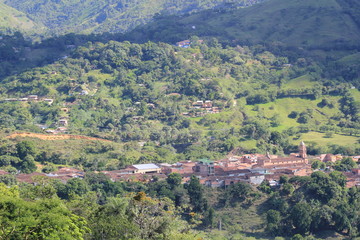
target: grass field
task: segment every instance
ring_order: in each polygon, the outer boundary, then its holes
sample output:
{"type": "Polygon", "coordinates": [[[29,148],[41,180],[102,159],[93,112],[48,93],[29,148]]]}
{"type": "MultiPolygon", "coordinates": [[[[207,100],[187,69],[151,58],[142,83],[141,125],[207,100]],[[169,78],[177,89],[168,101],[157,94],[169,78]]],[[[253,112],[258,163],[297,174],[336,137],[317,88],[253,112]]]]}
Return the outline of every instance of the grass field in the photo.
{"type": "Polygon", "coordinates": [[[360,63],[360,53],[358,52],[359,53],[352,54],[344,57],[338,60],[337,62],[348,66],[355,65],[359,65],[360,63]]]}
{"type": "Polygon", "coordinates": [[[35,23],[27,17],[24,13],[20,12],[13,8],[8,6],[1,2],[0,3],[0,29],[3,28],[15,28],[21,31],[37,30],[41,29],[40,25],[35,23]]]}
{"type": "Polygon", "coordinates": [[[304,75],[297,78],[292,79],[286,83],[282,86],[282,89],[286,90],[287,89],[293,89],[306,88],[310,88],[317,84],[313,81],[310,81],[310,76],[308,75],[304,75]]]}
{"type": "Polygon", "coordinates": [[[277,114],[280,121],[281,126],[273,128],[280,131],[291,127],[295,127],[300,125],[296,120],[288,117],[289,114],[293,111],[302,112],[308,109],[313,109],[313,117],[311,121],[316,121],[320,123],[326,123],[330,117],[338,113],[339,113],[338,106],[338,100],[341,98],[337,97],[327,96],[326,98],[335,104],[334,108],[324,107],[322,108],[317,106],[321,101],[323,99],[311,100],[299,98],[288,98],[278,99],[273,102],[268,103],[264,104],[250,105],[245,106],[254,117],[258,112],[253,110],[256,105],[259,110],[265,117],[270,118],[277,114]]]}
{"type": "MultiPolygon", "coordinates": [[[[301,141],[302,139],[305,143],[308,142],[315,142],[319,145],[321,146],[325,146],[329,144],[336,144],[344,146],[348,146],[351,145],[358,143],[360,139],[359,137],[341,135],[337,134],[332,134],[334,135],[330,138],[325,138],[325,133],[313,132],[309,132],[301,135],[301,141]]],[[[297,144],[299,140],[294,140],[292,143],[297,144]]]]}
{"type": "Polygon", "coordinates": [[[350,90],[351,93],[353,97],[354,97],[356,102],[360,102],[360,91],[357,90],[357,89],[354,89],[350,90]]]}

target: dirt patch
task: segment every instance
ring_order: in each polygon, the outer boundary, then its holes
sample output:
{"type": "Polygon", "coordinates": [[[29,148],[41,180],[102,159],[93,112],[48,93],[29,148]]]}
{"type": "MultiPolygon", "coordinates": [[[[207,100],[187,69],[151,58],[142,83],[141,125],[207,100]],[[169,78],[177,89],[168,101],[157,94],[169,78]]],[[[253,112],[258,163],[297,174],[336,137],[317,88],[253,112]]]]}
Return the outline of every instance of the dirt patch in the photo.
{"type": "Polygon", "coordinates": [[[19,137],[25,137],[38,138],[44,140],[66,140],[71,139],[82,140],[80,139],[95,141],[112,142],[109,140],[107,140],[99,138],[90,137],[78,135],[70,135],[66,134],[54,135],[41,134],[35,133],[14,133],[10,135],[5,137],[5,138],[12,139],[19,137]]]}

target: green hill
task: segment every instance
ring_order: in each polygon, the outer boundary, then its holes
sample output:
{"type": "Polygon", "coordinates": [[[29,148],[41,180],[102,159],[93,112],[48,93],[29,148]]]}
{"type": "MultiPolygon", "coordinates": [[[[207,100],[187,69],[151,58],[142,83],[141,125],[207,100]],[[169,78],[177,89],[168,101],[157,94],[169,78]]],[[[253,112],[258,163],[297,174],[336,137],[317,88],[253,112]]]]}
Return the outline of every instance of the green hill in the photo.
{"type": "Polygon", "coordinates": [[[0,30],[5,31],[12,29],[16,29],[22,31],[32,31],[30,32],[41,30],[41,24],[36,23],[34,22],[30,19],[23,13],[15,9],[0,2],[0,30]]]}
{"type": "MultiPolygon", "coordinates": [[[[303,133],[320,132],[316,137],[327,136],[326,141],[318,141],[319,145],[334,153],[346,150],[327,145],[331,143],[343,147],[334,136],[343,136],[351,146],[347,151],[352,155],[360,150],[356,142],[360,133],[359,91],[343,80],[353,81],[356,86],[356,76],[347,76],[348,72],[339,71],[339,80],[335,76],[326,78],[327,67],[308,58],[302,58],[290,63],[287,58],[275,55],[265,50],[259,51],[258,47],[222,47],[214,41],[205,41],[186,48],[180,48],[169,44],[148,42],[144,44],[110,41],[106,43],[91,42],[74,49],[55,63],[37,67],[2,79],[0,87],[3,102],[0,107],[0,128],[9,130],[40,131],[39,124],[54,130],[59,127],[59,119],[66,117],[68,124],[67,131],[73,134],[93,136],[120,142],[132,142],[131,149],[143,149],[137,144],[145,142],[144,155],[126,161],[143,162],[172,161],[176,159],[195,159],[199,157],[218,158],[237,147],[250,151],[263,152],[270,149],[274,153],[291,151],[294,138],[296,142],[303,133]],[[55,100],[50,106],[43,99],[38,102],[20,100],[35,93],[42,99],[49,98],[55,100]],[[194,107],[193,102],[210,100],[215,108],[194,107]],[[69,113],[65,113],[60,110],[65,107],[69,113]]],[[[25,52],[32,56],[39,50],[30,45],[25,52]]]]}
{"type": "Polygon", "coordinates": [[[163,13],[168,14],[183,14],[201,10],[214,8],[228,4],[232,6],[246,6],[263,0],[260,0],[199,0],[194,1],[186,0],[176,0],[178,1],[162,0],[155,1],[149,0],[138,0],[129,2],[125,0],[85,0],[81,1],[77,0],[58,1],[30,0],[5,0],[4,3],[26,14],[36,22],[44,25],[50,29],[52,33],[60,34],[70,32],[124,32],[137,26],[148,22],[157,14],[163,13]]]}
{"type": "Polygon", "coordinates": [[[275,45],[281,45],[301,47],[320,48],[352,48],[354,45],[359,46],[360,32],[358,23],[360,18],[356,12],[360,12],[359,3],[352,3],[348,0],[321,0],[317,1],[307,0],[271,0],[246,8],[238,9],[212,10],[208,10],[185,17],[172,16],[172,17],[161,17],[152,23],[138,29],[131,35],[135,38],[151,39],[157,41],[163,41],[174,42],[187,38],[191,35],[216,37],[226,41],[242,43],[242,44],[271,43],[275,45]]]}

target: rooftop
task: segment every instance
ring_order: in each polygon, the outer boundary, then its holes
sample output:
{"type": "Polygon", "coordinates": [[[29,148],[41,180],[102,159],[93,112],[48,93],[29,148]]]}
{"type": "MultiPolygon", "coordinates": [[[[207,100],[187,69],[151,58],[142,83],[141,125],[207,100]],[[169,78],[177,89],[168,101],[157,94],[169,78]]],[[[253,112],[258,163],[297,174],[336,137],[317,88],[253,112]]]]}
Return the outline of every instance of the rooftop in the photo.
{"type": "Polygon", "coordinates": [[[161,168],[155,164],[151,163],[149,164],[141,164],[131,165],[137,169],[141,170],[152,169],[156,169],[161,168]]]}

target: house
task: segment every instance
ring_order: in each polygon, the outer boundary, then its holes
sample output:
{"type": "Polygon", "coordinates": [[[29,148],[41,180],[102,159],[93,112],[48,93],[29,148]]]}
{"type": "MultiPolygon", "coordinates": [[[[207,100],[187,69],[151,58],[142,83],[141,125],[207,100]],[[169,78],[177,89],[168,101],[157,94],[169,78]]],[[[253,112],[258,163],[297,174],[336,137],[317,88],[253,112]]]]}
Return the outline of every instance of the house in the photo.
{"type": "Polygon", "coordinates": [[[130,166],[133,168],[133,173],[147,174],[148,173],[161,173],[161,168],[155,164],[151,163],[147,164],[138,164],[130,166]]]}
{"type": "Polygon", "coordinates": [[[58,127],[56,130],[57,132],[62,133],[66,133],[67,132],[67,128],[65,127],[58,127]]]}
{"type": "Polygon", "coordinates": [[[214,175],[215,171],[214,166],[214,161],[212,161],[208,159],[200,159],[193,168],[193,171],[202,175],[214,175]]]}
{"type": "Polygon", "coordinates": [[[350,188],[353,187],[360,187],[360,170],[358,167],[357,169],[353,169],[351,170],[353,171],[344,173],[347,179],[346,187],[350,188]]]}
{"type": "Polygon", "coordinates": [[[149,103],[147,103],[147,106],[150,108],[155,109],[155,104],[149,103]]]}
{"type": "Polygon", "coordinates": [[[84,172],[74,168],[63,167],[61,168],[60,168],[56,171],[46,174],[47,177],[54,178],[61,180],[64,183],[73,178],[84,178],[85,173],[84,172]]]}
{"type": "Polygon", "coordinates": [[[178,42],[177,41],[176,46],[183,48],[187,48],[190,47],[191,43],[191,41],[189,40],[184,40],[182,41],[178,42]]]}
{"type": "Polygon", "coordinates": [[[82,90],[79,94],[82,95],[88,95],[90,93],[86,90],[82,90]]]}
{"type": "Polygon", "coordinates": [[[336,162],[337,160],[336,156],[332,154],[325,154],[324,156],[322,155],[319,157],[323,159],[319,159],[324,162],[336,162]]]}
{"type": "Polygon", "coordinates": [[[360,156],[352,156],[352,160],[356,162],[359,162],[360,160],[360,156]]]}
{"type": "Polygon", "coordinates": [[[131,118],[135,121],[139,121],[144,119],[144,117],[142,116],[134,116],[131,118]]]}
{"type": "Polygon", "coordinates": [[[179,93],[170,93],[166,96],[174,96],[179,97],[182,95],[179,93]]]}
{"type": "Polygon", "coordinates": [[[220,111],[219,107],[212,107],[211,112],[214,113],[220,113],[220,111]]]}
{"type": "Polygon", "coordinates": [[[264,181],[265,177],[266,176],[256,173],[258,174],[254,173],[256,174],[252,174],[246,175],[247,178],[249,183],[255,185],[259,185],[264,181]]]}
{"type": "Polygon", "coordinates": [[[204,102],[202,101],[197,101],[192,103],[193,108],[198,109],[202,108],[204,104],[204,102]]]}
{"type": "Polygon", "coordinates": [[[56,130],[52,129],[48,129],[44,131],[47,133],[52,134],[56,134],[57,133],[56,130]]]}
{"type": "Polygon", "coordinates": [[[50,106],[53,102],[53,99],[44,99],[43,101],[48,103],[50,106]]]}
{"type": "Polygon", "coordinates": [[[29,101],[37,101],[38,99],[38,95],[29,95],[28,98],[29,101]]]}
{"type": "Polygon", "coordinates": [[[180,161],[182,162],[177,162],[177,163],[170,166],[168,166],[162,165],[162,172],[165,174],[175,173],[186,174],[193,174],[193,166],[194,168],[196,164],[195,162],[187,161],[180,161]]]}
{"type": "Polygon", "coordinates": [[[203,104],[203,108],[212,108],[213,104],[212,106],[212,101],[208,100],[206,100],[203,104]]]}
{"type": "Polygon", "coordinates": [[[60,119],[59,121],[59,125],[62,126],[67,126],[68,124],[68,120],[66,119],[60,119]]]}
{"type": "Polygon", "coordinates": [[[5,101],[19,101],[19,99],[15,98],[9,98],[5,99],[5,101]]]}

